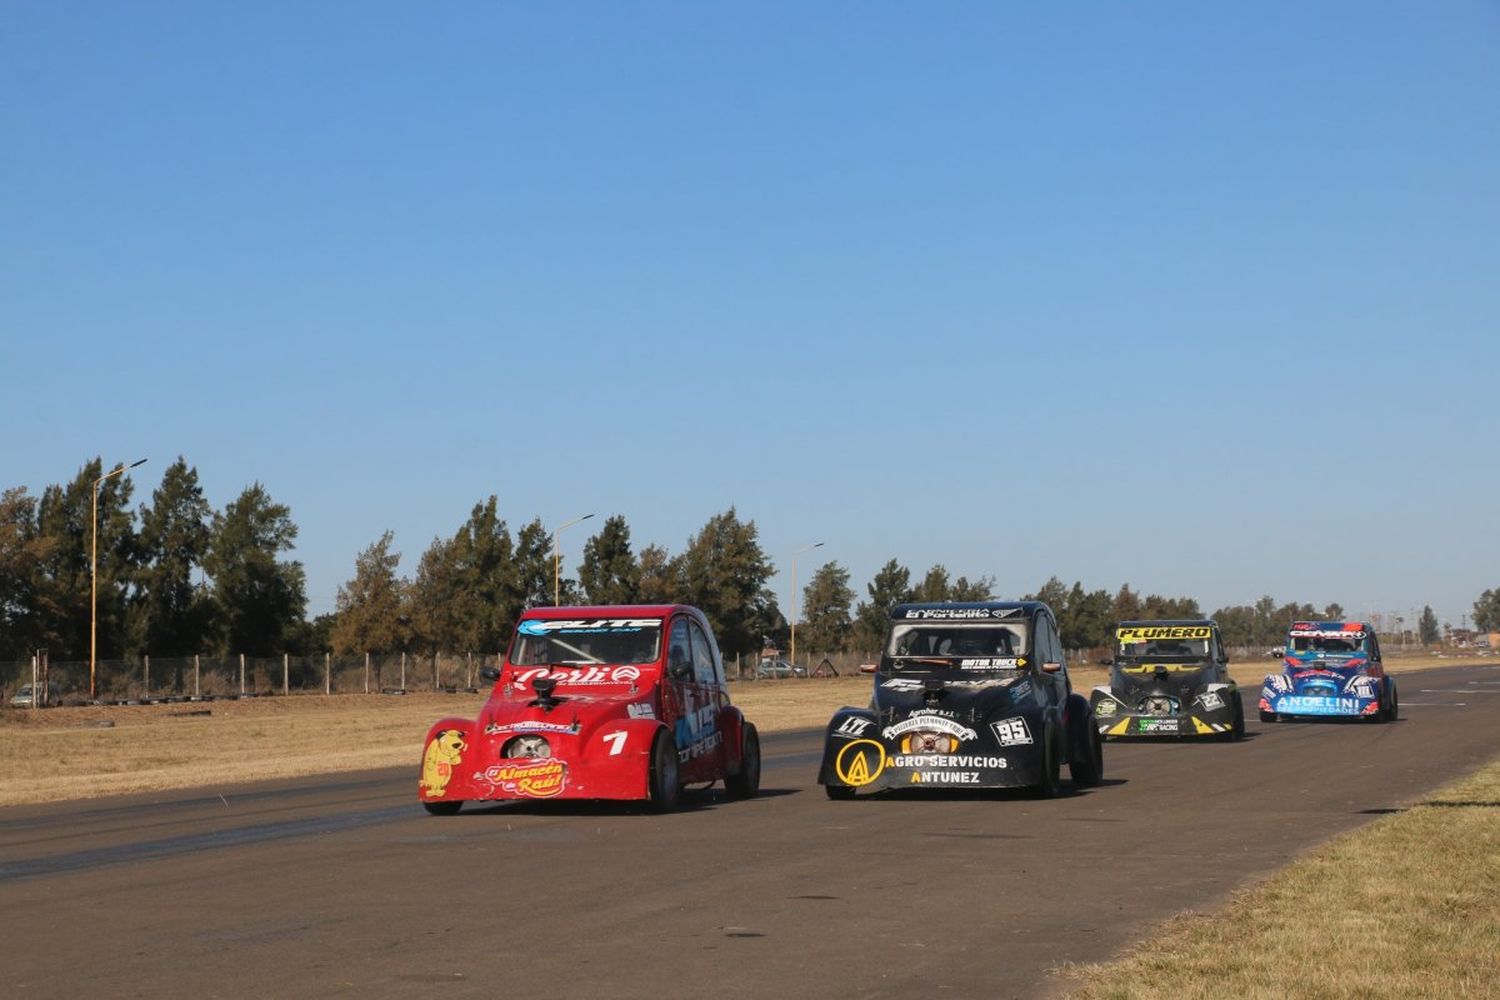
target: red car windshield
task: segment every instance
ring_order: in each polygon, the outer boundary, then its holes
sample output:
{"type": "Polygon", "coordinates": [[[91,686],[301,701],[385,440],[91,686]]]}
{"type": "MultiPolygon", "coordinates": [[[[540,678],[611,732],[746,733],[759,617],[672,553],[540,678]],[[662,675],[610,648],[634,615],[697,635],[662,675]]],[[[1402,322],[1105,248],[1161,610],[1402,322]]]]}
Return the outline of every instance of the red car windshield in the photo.
{"type": "Polygon", "coordinates": [[[508,659],[513,665],[522,666],[604,664],[643,664],[655,662],[659,657],[662,622],[656,619],[588,618],[560,620],[530,619],[522,621],[512,641],[508,659]]]}

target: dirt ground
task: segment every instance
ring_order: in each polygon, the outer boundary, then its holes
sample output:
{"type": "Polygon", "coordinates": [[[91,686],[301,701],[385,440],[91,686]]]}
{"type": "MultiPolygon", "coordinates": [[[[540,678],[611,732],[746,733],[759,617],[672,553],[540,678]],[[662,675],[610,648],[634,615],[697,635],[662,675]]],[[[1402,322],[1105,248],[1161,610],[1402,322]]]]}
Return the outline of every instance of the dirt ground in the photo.
{"type": "MultiPolygon", "coordinates": [[[[474,718],[486,695],[423,693],[403,695],[303,695],[161,705],[80,707],[0,710],[0,806],[179,788],[210,787],[247,781],[410,764],[415,772],[426,730],[435,720],[450,716],[474,718]]],[[[819,726],[840,706],[867,704],[872,679],[858,674],[844,677],[734,683],[731,688],[733,699],[764,732],[819,726]]],[[[1274,660],[1235,663],[1231,672],[1243,687],[1257,686],[1274,660]]],[[[1427,657],[1387,663],[1392,674],[1466,662],[1456,658],[1427,657]]],[[[1074,686],[1083,690],[1106,680],[1107,670],[1092,664],[1073,669],[1074,686]]]]}

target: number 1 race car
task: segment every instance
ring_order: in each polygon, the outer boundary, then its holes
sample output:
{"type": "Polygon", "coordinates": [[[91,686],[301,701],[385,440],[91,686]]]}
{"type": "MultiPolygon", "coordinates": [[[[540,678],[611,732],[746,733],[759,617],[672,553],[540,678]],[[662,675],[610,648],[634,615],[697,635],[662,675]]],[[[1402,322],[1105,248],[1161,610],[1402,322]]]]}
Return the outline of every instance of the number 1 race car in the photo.
{"type": "Polygon", "coordinates": [[[1052,611],[1040,601],[896,605],[892,610],[884,651],[875,669],[874,697],[870,708],[841,707],[828,724],[819,779],[830,799],[851,799],[858,789],[957,787],[1029,787],[1044,797],[1059,794],[1059,767],[1066,760],[1075,786],[1097,785],[1103,777],[1102,745],[1087,700],[1072,692],[1052,611]]]}
{"type": "Polygon", "coordinates": [[[1398,717],[1399,705],[1396,681],[1383,671],[1379,644],[1372,625],[1362,622],[1298,622],[1291,624],[1284,652],[1284,672],[1266,677],[1259,702],[1260,717],[1265,723],[1296,716],[1346,717],[1368,719],[1380,722],[1393,721],[1398,717]]]}
{"type": "Polygon", "coordinates": [[[1224,739],[1239,739],[1244,733],[1244,712],[1237,685],[1228,674],[1228,660],[1215,622],[1211,620],[1183,621],[1126,621],[1118,623],[1109,686],[1095,688],[1091,700],[1099,731],[1109,737],[1164,736],[1214,736],[1224,739]]]}
{"type": "Polygon", "coordinates": [[[675,807],[682,785],[722,781],[731,798],[754,796],[760,781],[760,753],[756,728],[730,703],[720,654],[706,617],[696,608],[678,605],[539,608],[523,613],[500,669],[486,668],[481,674],[496,683],[477,719],[446,718],[428,731],[419,782],[419,798],[430,813],[456,814],[464,802],[528,799],[584,799],[643,800],[659,812],[675,807]]]}

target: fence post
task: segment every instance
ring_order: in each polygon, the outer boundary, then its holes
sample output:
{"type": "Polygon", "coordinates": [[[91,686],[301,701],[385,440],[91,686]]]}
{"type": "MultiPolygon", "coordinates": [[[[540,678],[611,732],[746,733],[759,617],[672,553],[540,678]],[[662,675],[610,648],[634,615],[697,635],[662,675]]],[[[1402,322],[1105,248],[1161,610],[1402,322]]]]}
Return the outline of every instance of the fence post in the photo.
{"type": "Polygon", "coordinates": [[[195,654],[194,659],[194,697],[201,697],[200,684],[200,659],[199,654],[195,654]]]}
{"type": "Polygon", "coordinates": [[[240,694],[244,695],[246,691],[245,654],[241,653],[239,656],[239,682],[240,694]]]}
{"type": "Polygon", "coordinates": [[[472,652],[466,653],[466,681],[465,688],[473,687],[472,680],[472,652]]]}
{"type": "Polygon", "coordinates": [[[403,692],[406,688],[406,654],[404,650],[401,654],[400,681],[400,687],[403,692]]]}
{"type": "Polygon", "coordinates": [[[433,687],[436,692],[440,687],[440,670],[438,654],[434,652],[433,657],[433,687]]]}
{"type": "Polygon", "coordinates": [[[370,668],[370,653],[367,651],[365,655],[364,674],[364,693],[369,694],[370,668]]]}
{"type": "Polygon", "coordinates": [[[143,669],[144,697],[149,700],[150,694],[150,681],[149,654],[143,654],[143,669]]]}
{"type": "Polygon", "coordinates": [[[289,653],[283,652],[283,696],[289,695],[289,653]]]}
{"type": "Polygon", "coordinates": [[[39,706],[38,689],[38,657],[33,655],[31,665],[31,689],[32,695],[30,707],[34,709],[39,706]]]}
{"type": "Polygon", "coordinates": [[[325,695],[331,694],[331,653],[325,651],[325,695]]]}

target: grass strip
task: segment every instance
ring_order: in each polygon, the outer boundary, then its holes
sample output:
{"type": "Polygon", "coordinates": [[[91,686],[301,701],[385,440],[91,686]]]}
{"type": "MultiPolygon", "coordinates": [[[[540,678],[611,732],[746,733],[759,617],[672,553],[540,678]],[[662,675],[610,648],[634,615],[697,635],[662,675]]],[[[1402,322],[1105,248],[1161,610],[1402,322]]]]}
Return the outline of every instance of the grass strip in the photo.
{"type": "Polygon", "coordinates": [[[1064,967],[1059,973],[1078,984],[1067,996],[1089,1000],[1166,997],[1202,998],[1227,996],[1325,998],[1432,997],[1457,998],[1500,997],[1500,759],[1406,808],[1326,843],[1264,881],[1237,892],[1224,910],[1210,914],[1185,914],[1172,918],[1113,962],[1064,967]]]}

